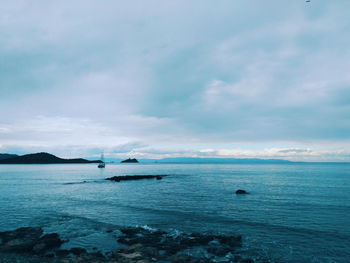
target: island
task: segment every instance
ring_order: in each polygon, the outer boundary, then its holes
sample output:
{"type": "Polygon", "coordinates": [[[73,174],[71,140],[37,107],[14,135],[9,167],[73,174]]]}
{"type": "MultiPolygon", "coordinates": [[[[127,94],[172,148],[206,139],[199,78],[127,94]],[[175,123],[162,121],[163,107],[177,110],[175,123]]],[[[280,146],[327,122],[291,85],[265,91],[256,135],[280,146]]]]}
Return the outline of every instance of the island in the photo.
{"type": "Polygon", "coordinates": [[[133,158],[132,159],[130,158],[127,159],[120,162],[123,163],[139,163],[139,161],[137,159],[133,158]]]}
{"type": "Polygon", "coordinates": [[[68,159],[60,158],[54,155],[44,152],[40,152],[42,153],[37,153],[29,154],[18,156],[16,155],[8,158],[2,159],[0,160],[0,164],[75,164],[96,163],[100,163],[103,161],[99,160],[92,160],[92,161],[80,158],[72,159],[68,159]]]}

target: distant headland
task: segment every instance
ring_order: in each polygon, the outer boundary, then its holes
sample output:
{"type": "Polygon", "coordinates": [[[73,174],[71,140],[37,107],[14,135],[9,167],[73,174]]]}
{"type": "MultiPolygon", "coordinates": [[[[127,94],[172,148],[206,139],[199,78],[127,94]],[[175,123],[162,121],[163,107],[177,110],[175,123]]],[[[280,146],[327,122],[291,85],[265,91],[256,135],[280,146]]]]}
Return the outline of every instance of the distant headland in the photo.
{"type": "Polygon", "coordinates": [[[134,159],[129,158],[125,160],[120,161],[122,162],[120,163],[139,163],[139,161],[137,159],[133,158],[134,159]]]}
{"type": "Polygon", "coordinates": [[[92,160],[92,161],[80,158],[72,159],[64,159],[48,153],[42,152],[41,153],[37,153],[22,155],[21,156],[9,154],[0,154],[0,164],[74,164],[95,163],[101,163],[101,161],[99,160],[92,160]]]}
{"type": "MultiPolygon", "coordinates": [[[[107,158],[107,161],[111,163],[117,162],[124,163],[138,163],[145,164],[149,163],[168,164],[283,164],[294,163],[291,161],[279,159],[268,159],[246,158],[216,158],[182,157],[176,157],[174,158],[152,159],[137,159],[133,158],[123,159],[107,158]]],[[[10,154],[6,153],[0,154],[0,164],[70,164],[77,163],[75,164],[86,163],[102,163],[102,160],[92,160],[92,158],[88,158],[89,160],[81,158],[71,159],[63,159],[49,153],[41,152],[42,153],[37,153],[22,155],[10,154]]]]}

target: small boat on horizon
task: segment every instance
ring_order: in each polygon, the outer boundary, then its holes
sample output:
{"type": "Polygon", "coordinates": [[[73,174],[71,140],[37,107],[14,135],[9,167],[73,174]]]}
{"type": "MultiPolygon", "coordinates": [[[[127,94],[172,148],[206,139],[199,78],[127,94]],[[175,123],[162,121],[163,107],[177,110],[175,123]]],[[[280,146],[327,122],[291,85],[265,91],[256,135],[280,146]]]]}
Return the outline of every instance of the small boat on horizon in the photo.
{"type": "Polygon", "coordinates": [[[105,168],[104,155],[102,152],[101,157],[101,163],[98,164],[98,168],[105,168]]]}

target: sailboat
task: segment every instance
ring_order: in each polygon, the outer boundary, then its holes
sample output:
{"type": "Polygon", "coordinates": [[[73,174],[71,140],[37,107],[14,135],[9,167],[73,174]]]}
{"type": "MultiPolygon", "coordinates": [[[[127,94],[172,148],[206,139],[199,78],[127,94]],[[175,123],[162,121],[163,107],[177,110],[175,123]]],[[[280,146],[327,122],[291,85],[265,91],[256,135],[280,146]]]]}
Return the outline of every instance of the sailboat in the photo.
{"type": "Polygon", "coordinates": [[[102,152],[101,156],[101,160],[102,162],[98,164],[98,168],[105,168],[104,155],[102,152]]]}

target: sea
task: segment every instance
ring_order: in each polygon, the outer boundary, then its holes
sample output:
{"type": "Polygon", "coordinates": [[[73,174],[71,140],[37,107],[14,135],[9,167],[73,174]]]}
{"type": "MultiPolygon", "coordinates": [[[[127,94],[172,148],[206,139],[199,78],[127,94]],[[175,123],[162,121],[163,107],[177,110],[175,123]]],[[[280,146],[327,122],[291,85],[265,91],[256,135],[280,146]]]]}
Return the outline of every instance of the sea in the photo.
{"type": "Polygon", "coordinates": [[[350,263],[350,164],[342,163],[284,163],[282,164],[107,164],[105,169],[98,169],[96,164],[40,165],[0,165],[0,231],[10,230],[25,226],[40,226],[48,233],[57,232],[67,241],[63,246],[70,247],[83,247],[89,250],[97,249],[107,253],[118,247],[112,232],[123,226],[141,226],[169,231],[214,233],[232,235],[242,235],[244,244],[241,252],[253,258],[266,258],[271,262],[302,263],[350,263]],[[115,182],[103,179],[118,175],[169,175],[160,180],[148,180],[115,182]],[[236,189],[244,189],[250,193],[246,195],[235,195],[236,189]]]}

